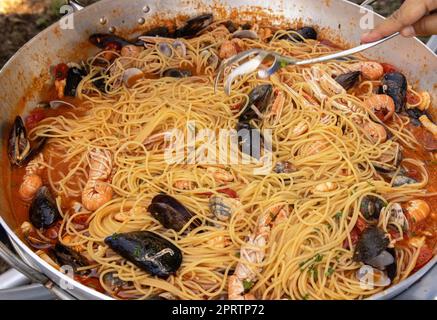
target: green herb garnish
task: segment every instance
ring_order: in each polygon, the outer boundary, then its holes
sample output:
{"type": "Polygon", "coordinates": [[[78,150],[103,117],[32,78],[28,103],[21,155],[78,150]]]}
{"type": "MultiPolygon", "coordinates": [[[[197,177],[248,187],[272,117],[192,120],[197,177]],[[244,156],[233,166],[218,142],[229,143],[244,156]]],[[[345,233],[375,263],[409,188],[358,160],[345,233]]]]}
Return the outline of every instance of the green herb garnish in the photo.
{"type": "Polygon", "coordinates": [[[250,290],[253,287],[254,283],[252,281],[248,280],[243,280],[243,285],[244,289],[246,292],[250,290]]]}
{"type": "Polygon", "coordinates": [[[279,64],[280,66],[280,68],[284,68],[284,67],[288,66],[288,62],[284,60],[280,60],[279,64]]]}
{"type": "Polygon", "coordinates": [[[308,293],[306,294],[301,298],[304,300],[308,300],[310,297],[308,293]]]}
{"type": "Polygon", "coordinates": [[[329,267],[327,271],[326,270],[325,275],[329,277],[330,276],[335,272],[335,269],[331,267],[329,267]]]}
{"type": "Polygon", "coordinates": [[[343,213],[343,212],[340,211],[335,214],[335,219],[340,219],[342,217],[343,213]]]}
{"type": "Polygon", "coordinates": [[[134,249],[133,255],[137,258],[139,258],[141,254],[141,248],[140,246],[136,246],[134,249]]]}

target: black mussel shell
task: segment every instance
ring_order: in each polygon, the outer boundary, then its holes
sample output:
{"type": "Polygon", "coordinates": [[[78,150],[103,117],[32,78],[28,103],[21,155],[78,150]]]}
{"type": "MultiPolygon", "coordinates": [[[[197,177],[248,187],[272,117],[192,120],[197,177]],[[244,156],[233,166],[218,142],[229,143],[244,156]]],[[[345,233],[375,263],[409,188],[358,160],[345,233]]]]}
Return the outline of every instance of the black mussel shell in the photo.
{"type": "Polygon", "coordinates": [[[112,34],[108,34],[98,33],[97,34],[93,34],[88,38],[91,43],[99,48],[104,49],[106,48],[108,44],[113,43],[117,44],[121,50],[121,47],[132,44],[131,42],[118,36],[112,34]]]}
{"type": "Polygon", "coordinates": [[[47,138],[39,138],[31,144],[28,138],[27,133],[22,118],[19,116],[17,116],[11,129],[9,134],[8,145],[8,157],[12,165],[15,165],[20,167],[26,164],[36,155],[41,151],[45,144],[47,138]]]}
{"type": "Polygon", "coordinates": [[[198,16],[188,20],[182,28],[176,30],[175,34],[176,38],[190,38],[194,37],[202,30],[208,26],[213,22],[213,15],[211,14],[205,14],[198,16]]]}
{"type": "Polygon", "coordinates": [[[167,27],[161,26],[160,27],[156,27],[149,30],[144,33],[143,36],[155,37],[173,38],[174,36],[167,27]]]}
{"type": "Polygon", "coordinates": [[[231,20],[227,20],[229,21],[226,21],[223,25],[227,28],[230,33],[233,33],[238,30],[238,26],[233,22],[231,20]]]}
{"type": "Polygon", "coordinates": [[[257,159],[261,159],[261,147],[263,139],[261,133],[258,129],[251,126],[249,122],[238,122],[237,127],[238,141],[241,152],[246,154],[257,159]]]}
{"type": "Polygon", "coordinates": [[[382,85],[380,88],[379,93],[387,94],[393,99],[395,104],[396,112],[399,113],[405,110],[406,101],[407,83],[407,79],[402,73],[398,72],[390,72],[392,73],[387,73],[383,76],[382,81],[382,85]]]}
{"type": "MultiPolygon", "coordinates": [[[[184,205],[174,198],[168,195],[164,194],[158,194],[153,198],[151,203],[148,208],[148,210],[152,215],[156,219],[166,228],[176,230],[174,231],[179,231],[192,219],[193,215],[184,205]]],[[[198,221],[194,220],[193,225],[197,225],[198,221]]]]}
{"type": "Polygon", "coordinates": [[[106,93],[106,80],[104,76],[105,76],[103,72],[97,72],[92,78],[92,82],[93,84],[100,92],[105,93],[106,93]]]}
{"type": "Polygon", "coordinates": [[[348,90],[352,88],[358,81],[361,74],[361,72],[359,71],[352,71],[354,72],[350,72],[343,74],[340,75],[335,78],[336,82],[340,84],[344,89],[348,90]]]}
{"type": "Polygon", "coordinates": [[[259,119],[257,112],[253,109],[256,108],[259,113],[263,113],[266,109],[270,101],[272,94],[273,90],[272,85],[268,84],[260,85],[254,88],[249,94],[249,99],[247,104],[245,108],[241,114],[238,121],[243,123],[249,121],[253,119],[259,119]]]}
{"type": "Polygon", "coordinates": [[[33,226],[40,229],[45,229],[53,225],[56,221],[60,219],[60,215],[55,201],[49,190],[46,186],[42,186],[37,192],[35,197],[32,201],[29,210],[29,219],[33,226]]]}
{"type": "Polygon", "coordinates": [[[423,111],[417,108],[406,108],[406,110],[405,110],[407,114],[411,120],[411,123],[415,126],[421,126],[421,122],[420,122],[419,118],[424,115],[428,117],[431,120],[429,121],[433,121],[432,117],[427,111],[423,111]]]}
{"type": "Polygon", "coordinates": [[[17,116],[11,129],[9,134],[8,147],[8,154],[10,162],[14,165],[21,166],[25,163],[28,156],[31,151],[31,147],[23,121],[21,117],[17,116]]]}
{"type": "Polygon", "coordinates": [[[386,236],[385,232],[381,229],[375,226],[370,226],[361,234],[354,251],[353,259],[358,262],[363,262],[367,264],[374,258],[381,254],[387,247],[389,243],[389,240],[386,236]]]}
{"type": "Polygon", "coordinates": [[[250,30],[252,27],[253,26],[249,23],[243,23],[245,24],[241,25],[242,30],[250,30]]]}
{"type": "Polygon", "coordinates": [[[294,34],[288,35],[287,34],[280,37],[280,39],[285,39],[295,41],[302,41],[305,39],[310,39],[317,40],[317,36],[318,36],[317,32],[314,28],[309,26],[304,27],[297,30],[293,29],[286,30],[289,31],[294,31],[299,34],[298,35],[294,34]]]}
{"type": "Polygon", "coordinates": [[[177,271],[182,262],[182,252],[171,242],[155,233],[147,231],[134,231],[134,232],[115,234],[106,238],[105,243],[114,251],[143,270],[154,276],[165,278],[177,271]]]}
{"type": "Polygon", "coordinates": [[[50,251],[50,254],[54,259],[59,266],[71,266],[76,273],[78,268],[83,267],[89,265],[87,259],[71,248],[63,245],[60,243],[56,243],[55,247],[50,251]]]}
{"type": "Polygon", "coordinates": [[[183,70],[175,68],[171,68],[164,71],[163,74],[164,77],[183,78],[192,76],[192,74],[190,70],[183,70]]]}
{"type": "Polygon", "coordinates": [[[395,278],[397,274],[397,259],[396,252],[394,248],[387,248],[386,251],[392,255],[394,259],[394,262],[386,267],[386,271],[389,278],[393,281],[395,278]]]}
{"type": "Polygon", "coordinates": [[[75,67],[70,67],[67,74],[66,85],[64,90],[64,94],[67,96],[75,97],[77,92],[77,88],[82,79],[86,74],[87,73],[83,70],[79,68],[75,67]]]}
{"type": "Polygon", "coordinates": [[[380,215],[381,210],[386,206],[386,203],[381,199],[375,196],[370,195],[366,195],[362,200],[360,206],[360,211],[367,220],[378,220],[380,215]]]}

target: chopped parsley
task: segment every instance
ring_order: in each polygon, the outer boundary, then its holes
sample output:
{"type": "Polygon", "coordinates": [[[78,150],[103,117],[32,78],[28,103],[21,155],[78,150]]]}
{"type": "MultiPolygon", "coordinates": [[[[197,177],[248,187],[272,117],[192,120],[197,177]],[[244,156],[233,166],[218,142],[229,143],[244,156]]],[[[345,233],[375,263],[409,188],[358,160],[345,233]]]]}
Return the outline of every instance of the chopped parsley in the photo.
{"type": "Polygon", "coordinates": [[[335,219],[340,219],[342,217],[343,213],[343,212],[340,211],[335,214],[335,219]]]}
{"type": "Polygon", "coordinates": [[[306,294],[301,298],[304,300],[308,300],[310,297],[308,293],[306,294]]]}
{"type": "Polygon", "coordinates": [[[279,62],[280,68],[283,68],[287,66],[288,64],[288,62],[284,60],[282,60],[279,62]]]}
{"type": "Polygon", "coordinates": [[[301,270],[302,271],[308,267],[310,271],[313,269],[314,269],[314,265],[322,261],[323,257],[324,256],[320,254],[316,254],[315,256],[305,261],[299,263],[299,266],[301,270]],[[308,266],[305,265],[308,263],[311,262],[308,266]]]}
{"type": "Polygon", "coordinates": [[[244,289],[246,292],[250,290],[253,287],[254,283],[252,281],[248,280],[243,280],[243,285],[244,289]]]}
{"type": "Polygon", "coordinates": [[[335,269],[331,267],[329,267],[327,271],[326,270],[325,275],[329,277],[330,276],[335,272],[335,269]]]}

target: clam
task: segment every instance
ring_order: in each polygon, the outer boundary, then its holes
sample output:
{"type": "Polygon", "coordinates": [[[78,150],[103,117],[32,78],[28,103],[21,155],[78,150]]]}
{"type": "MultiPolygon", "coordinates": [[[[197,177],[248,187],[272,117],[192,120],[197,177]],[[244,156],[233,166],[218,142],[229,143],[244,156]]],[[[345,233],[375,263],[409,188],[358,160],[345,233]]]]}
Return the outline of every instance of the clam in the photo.
{"type": "Polygon", "coordinates": [[[122,280],[118,277],[116,272],[107,272],[103,277],[103,281],[107,287],[111,289],[113,292],[118,290],[121,289],[126,289],[129,287],[129,283],[125,281],[122,280]]]}
{"type": "Polygon", "coordinates": [[[155,233],[147,231],[134,231],[134,232],[114,234],[106,238],[105,242],[111,249],[124,258],[131,262],[139,268],[154,276],[165,278],[174,273],[178,270],[182,262],[182,251],[172,243],[159,235],[155,233]]]}
{"type": "Polygon", "coordinates": [[[142,70],[135,68],[128,68],[123,72],[123,76],[122,79],[125,86],[129,88],[133,86],[136,82],[137,81],[144,77],[144,74],[142,70]]]}
{"type": "Polygon", "coordinates": [[[215,216],[218,220],[223,221],[228,221],[233,213],[241,206],[241,204],[238,200],[230,198],[219,196],[215,195],[217,196],[212,196],[209,200],[209,206],[210,210],[215,216]]]}
{"type": "MultiPolygon", "coordinates": [[[[193,215],[184,205],[174,198],[168,195],[164,194],[158,194],[153,198],[151,203],[148,208],[148,210],[152,215],[156,219],[166,228],[175,230],[176,231],[180,231],[183,227],[189,223],[193,216],[193,215]]],[[[192,222],[193,226],[199,224],[196,220],[192,222]]]]}
{"type": "Polygon", "coordinates": [[[213,21],[213,15],[211,14],[204,14],[199,16],[189,19],[182,28],[177,29],[175,33],[176,38],[191,38],[195,37],[198,33],[210,25],[213,21]]]}
{"type": "Polygon", "coordinates": [[[68,106],[72,108],[76,108],[77,107],[67,101],[57,100],[53,100],[49,102],[49,104],[50,108],[55,109],[61,106],[68,106]]]}
{"type": "Polygon", "coordinates": [[[392,185],[394,187],[399,187],[408,184],[413,184],[418,183],[418,181],[410,177],[403,175],[398,175],[393,178],[392,185]]]}
{"type": "Polygon", "coordinates": [[[362,283],[367,284],[369,285],[372,290],[374,286],[378,287],[385,287],[390,285],[391,281],[385,272],[382,271],[374,268],[372,266],[366,265],[358,270],[356,275],[358,280],[362,283]]]}
{"type": "Polygon", "coordinates": [[[185,57],[187,53],[187,51],[186,46],[184,42],[180,40],[175,40],[172,45],[174,50],[180,54],[180,56],[185,57]]]}
{"type": "Polygon", "coordinates": [[[275,173],[291,173],[296,171],[296,167],[291,163],[287,161],[278,161],[273,169],[275,173]]]}
{"type": "Polygon", "coordinates": [[[389,216],[388,223],[391,224],[400,225],[406,232],[409,228],[409,224],[407,219],[400,204],[398,203],[393,203],[390,208],[389,211],[389,216]]]}
{"type": "Polygon", "coordinates": [[[382,173],[389,173],[397,170],[402,161],[403,157],[399,143],[393,143],[388,149],[384,151],[380,157],[376,160],[371,162],[376,170],[382,173]]]}
{"type": "Polygon", "coordinates": [[[382,79],[382,85],[380,88],[379,93],[387,94],[394,100],[396,113],[398,113],[405,110],[406,101],[407,83],[406,77],[402,73],[398,72],[391,72],[385,74],[382,79]]]}
{"type": "Polygon", "coordinates": [[[158,46],[158,51],[162,53],[163,55],[167,57],[171,57],[172,53],[173,53],[173,49],[171,45],[167,43],[159,43],[158,46]]]}
{"type": "Polygon", "coordinates": [[[344,74],[338,75],[335,79],[335,81],[341,85],[344,89],[348,90],[352,88],[358,81],[360,77],[361,73],[360,71],[352,71],[354,72],[349,72],[344,74]]]}
{"type": "Polygon", "coordinates": [[[258,39],[258,35],[255,31],[251,30],[238,30],[232,34],[232,38],[247,39],[257,40],[258,39]]]}
{"type": "Polygon", "coordinates": [[[37,191],[36,195],[32,201],[29,210],[29,219],[33,226],[40,229],[46,229],[54,224],[58,220],[60,219],[60,215],[55,201],[49,190],[45,185],[37,191]]]}
{"type": "Polygon", "coordinates": [[[207,59],[206,64],[207,62],[207,65],[212,67],[214,70],[218,67],[219,63],[219,59],[217,55],[214,53],[208,50],[202,50],[200,54],[201,56],[207,59]]]}
{"type": "Polygon", "coordinates": [[[360,211],[364,217],[368,220],[378,220],[380,215],[381,210],[385,207],[386,203],[381,199],[375,196],[371,195],[365,195],[361,201],[360,206],[360,211]]]}
{"type": "Polygon", "coordinates": [[[253,119],[259,119],[263,118],[263,113],[266,109],[271,99],[273,90],[272,85],[268,84],[263,85],[256,86],[249,94],[248,104],[244,107],[239,119],[240,122],[245,122],[249,121],[253,119]]]}

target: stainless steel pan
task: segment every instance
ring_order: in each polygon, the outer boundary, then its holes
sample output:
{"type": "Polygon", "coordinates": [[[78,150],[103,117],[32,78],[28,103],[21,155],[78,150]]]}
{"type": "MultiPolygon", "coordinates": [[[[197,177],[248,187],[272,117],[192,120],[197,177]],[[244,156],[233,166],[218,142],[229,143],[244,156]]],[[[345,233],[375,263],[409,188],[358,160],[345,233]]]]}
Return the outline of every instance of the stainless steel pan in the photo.
{"type": "MultiPolygon", "coordinates": [[[[240,10],[239,16],[244,16],[249,11],[261,14],[271,14],[279,21],[283,17],[292,20],[301,20],[308,24],[320,26],[332,36],[339,36],[354,45],[358,44],[362,31],[359,26],[360,19],[369,11],[343,0],[219,0],[205,0],[201,1],[189,0],[103,0],[80,11],[45,30],[21,48],[0,72],[0,121],[2,128],[0,143],[1,157],[0,183],[4,188],[0,195],[0,222],[8,233],[21,258],[29,265],[42,272],[56,284],[69,287],[68,293],[77,298],[84,299],[110,299],[110,298],[74,281],[47,264],[28,248],[14,231],[18,226],[13,213],[14,205],[11,201],[9,186],[10,182],[10,168],[6,154],[6,128],[17,113],[24,113],[34,107],[45,84],[50,81],[49,66],[62,62],[79,60],[92,54],[95,49],[83,44],[91,33],[113,31],[120,32],[138,29],[140,25],[154,22],[160,17],[170,17],[182,14],[191,16],[204,12],[212,12],[217,16],[226,14],[234,10],[240,10]],[[74,29],[63,29],[60,27],[72,25],[74,29]]],[[[437,101],[436,83],[437,58],[434,53],[418,40],[397,38],[367,52],[366,55],[372,58],[392,63],[400,67],[410,81],[416,81],[420,88],[430,90],[433,101],[437,101]]],[[[420,278],[436,264],[437,256],[424,267],[404,281],[373,297],[375,299],[389,299],[399,294],[420,278]]],[[[372,13],[376,23],[381,21],[382,17],[372,13]]]]}

